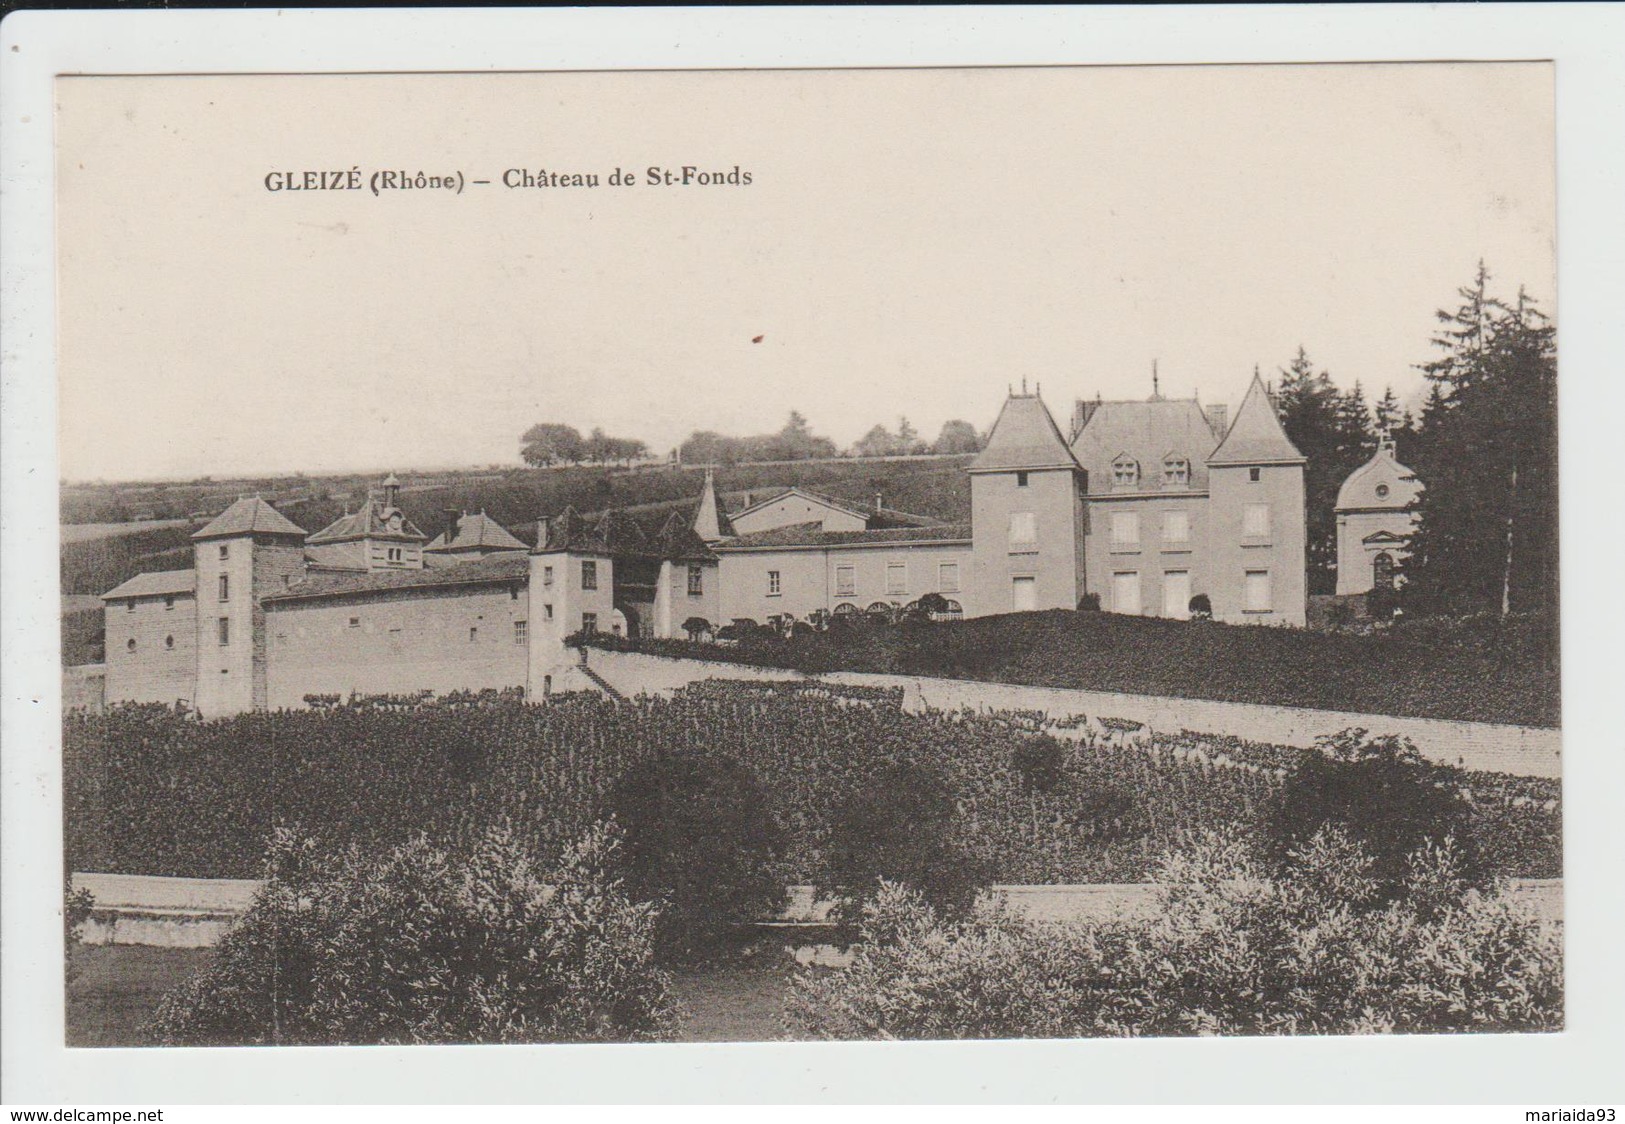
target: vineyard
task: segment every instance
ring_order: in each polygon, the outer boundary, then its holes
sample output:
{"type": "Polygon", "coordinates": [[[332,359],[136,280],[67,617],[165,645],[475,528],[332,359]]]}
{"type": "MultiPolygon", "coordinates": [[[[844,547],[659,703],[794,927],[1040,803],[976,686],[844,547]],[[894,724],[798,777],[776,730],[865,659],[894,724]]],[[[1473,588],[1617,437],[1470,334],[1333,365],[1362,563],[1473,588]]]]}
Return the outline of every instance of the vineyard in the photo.
{"type": "MultiPolygon", "coordinates": [[[[653,756],[707,750],[732,757],[753,772],[790,840],[779,871],[792,884],[824,881],[833,810],[898,762],[930,766],[952,789],[959,846],[988,865],[999,883],[1140,882],[1156,855],[1194,829],[1254,825],[1299,751],[1195,734],[1148,738],[1132,724],[1105,719],[1055,728],[1037,713],[905,712],[899,691],[709,680],[663,698],[618,702],[593,694],[560,695],[540,706],[493,694],[334,705],[200,722],[158,706],[125,706],[100,715],[73,713],[64,718],[64,788],[67,858],[72,870],[200,877],[257,877],[271,828],[291,824],[333,840],[383,848],[421,830],[455,840],[504,822],[550,857],[602,812],[605,795],[629,764],[653,756]]],[[[1507,875],[1541,877],[1560,874],[1558,782],[1465,773],[1482,842],[1507,875]]]]}

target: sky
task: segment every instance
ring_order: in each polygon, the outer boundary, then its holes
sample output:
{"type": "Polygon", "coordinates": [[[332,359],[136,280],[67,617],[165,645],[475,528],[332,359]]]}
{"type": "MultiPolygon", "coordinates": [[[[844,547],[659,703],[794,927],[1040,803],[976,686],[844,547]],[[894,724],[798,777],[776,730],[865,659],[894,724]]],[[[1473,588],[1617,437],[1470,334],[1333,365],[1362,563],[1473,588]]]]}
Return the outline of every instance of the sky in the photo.
{"type": "Polygon", "coordinates": [[[776,431],[793,408],[841,446],[904,415],[928,438],[950,417],[987,427],[1011,385],[1036,385],[1063,426],[1074,397],[1147,397],[1155,360],[1164,394],[1238,405],[1256,364],[1270,377],[1300,346],[1339,383],[1419,401],[1435,320],[1484,258],[1501,294],[1524,286],[1555,315],[1553,69],[1541,63],[918,70],[68,78],[58,81],[59,413],[61,478],[128,480],[518,463],[519,434],[543,420],[643,439],[662,454],[698,428],[738,434],[776,431]],[[268,191],[268,173],[354,170],[363,190],[268,191]],[[375,170],[464,177],[464,190],[367,190],[375,170]],[[649,185],[647,168],[750,173],[750,184],[649,185]],[[599,175],[599,187],[506,188],[520,171],[599,175]],[[636,186],[608,186],[615,168],[632,173],[636,186]]]}

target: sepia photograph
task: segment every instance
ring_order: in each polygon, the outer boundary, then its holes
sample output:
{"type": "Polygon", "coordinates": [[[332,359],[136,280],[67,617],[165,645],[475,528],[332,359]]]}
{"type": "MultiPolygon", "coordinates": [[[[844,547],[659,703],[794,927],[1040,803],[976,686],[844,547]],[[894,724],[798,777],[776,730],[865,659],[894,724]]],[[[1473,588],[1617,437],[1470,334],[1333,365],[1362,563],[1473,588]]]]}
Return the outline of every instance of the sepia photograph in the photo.
{"type": "Polygon", "coordinates": [[[1552,1032],[1563,1028],[1552,68],[1542,63],[1277,67],[1015,68],[698,73],[62,78],[58,91],[64,817],[68,1043],[90,1047],[1552,1032]]]}
{"type": "MultiPolygon", "coordinates": [[[[7,911],[17,923],[19,864],[51,870],[49,954],[41,1036],[69,1073],[359,1073],[447,1064],[642,1074],[585,1096],[654,1096],[658,1066],[692,1064],[730,1098],[828,1099],[816,1065],[903,1066],[973,1079],[992,1047],[1088,1076],[1180,1056],[1241,1073],[1289,1055],[1340,1068],[1473,1067],[1554,1058],[1598,1030],[1584,997],[1609,896],[1582,828],[1606,737],[1575,703],[1614,673],[1600,649],[1576,659],[1572,599],[1602,610],[1589,536],[1606,508],[1568,491],[1595,461],[1597,359],[1572,369],[1569,319],[1597,323],[1597,300],[1559,275],[1561,63],[1474,51],[1443,62],[1259,57],[990,64],[851,50],[845,64],[649,65],[628,40],[617,64],[445,67],[98,66],[93,52],[55,64],[49,80],[48,319],[25,335],[8,322],[7,438],[18,455],[20,354],[49,339],[42,405],[20,428],[39,450],[37,678],[25,728],[8,696],[8,788],[38,779],[49,808],[8,826],[7,911]],[[769,1043],[813,1085],[722,1076],[769,1043]]],[[[7,598],[17,613],[21,506],[7,494],[7,598]]],[[[213,1097],[279,1098],[264,1075],[213,1097]]]]}

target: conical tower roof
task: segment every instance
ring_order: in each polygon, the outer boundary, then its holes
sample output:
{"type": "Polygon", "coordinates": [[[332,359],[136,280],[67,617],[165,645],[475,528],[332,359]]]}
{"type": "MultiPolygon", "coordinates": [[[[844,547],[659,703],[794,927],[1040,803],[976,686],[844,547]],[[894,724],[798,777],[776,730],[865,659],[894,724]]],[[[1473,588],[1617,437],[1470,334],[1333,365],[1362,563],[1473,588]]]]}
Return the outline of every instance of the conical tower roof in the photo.
{"type": "Polygon", "coordinates": [[[1255,372],[1251,385],[1225,437],[1207,460],[1208,465],[1238,465],[1273,463],[1303,463],[1305,458],[1289,439],[1271,402],[1261,377],[1255,372]]]}
{"type": "Polygon", "coordinates": [[[1043,401],[1038,395],[1011,394],[1007,399],[991,431],[986,445],[967,469],[970,473],[982,472],[1063,468],[1076,469],[1079,465],[1043,401]]]}
{"type": "Polygon", "coordinates": [[[710,543],[732,535],[734,531],[721,502],[716,486],[713,471],[708,469],[705,474],[705,478],[697,509],[691,527],[701,540],[710,543]]]}

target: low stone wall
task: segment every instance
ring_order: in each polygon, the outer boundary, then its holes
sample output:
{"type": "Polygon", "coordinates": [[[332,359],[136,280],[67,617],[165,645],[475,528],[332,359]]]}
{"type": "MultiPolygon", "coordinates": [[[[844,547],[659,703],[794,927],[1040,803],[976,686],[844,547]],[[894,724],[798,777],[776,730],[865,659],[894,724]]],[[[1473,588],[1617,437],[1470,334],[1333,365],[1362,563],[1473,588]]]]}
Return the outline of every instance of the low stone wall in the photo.
{"type": "Polygon", "coordinates": [[[1051,718],[1106,717],[1134,720],[1158,732],[1190,731],[1233,736],[1269,744],[1310,747],[1318,737],[1360,726],[1377,735],[1396,735],[1407,738],[1429,759],[1469,769],[1550,778],[1561,777],[1561,733],[1553,729],[1380,715],[1192,699],[1039,687],[990,682],[843,672],[808,674],[782,669],[591,649],[589,665],[624,695],[667,694],[687,684],[709,678],[744,680],[811,680],[848,685],[903,688],[906,707],[941,710],[1025,710],[1046,712],[1051,718]]]}
{"type": "Polygon", "coordinates": [[[105,705],[106,664],[88,664],[65,667],[62,673],[62,704],[64,711],[79,709],[87,710],[93,713],[100,713],[105,705]]]}
{"type": "MultiPolygon", "coordinates": [[[[86,944],[119,944],[182,948],[208,947],[217,944],[246,909],[262,883],[249,880],[219,880],[74,873],[72,887],[91,890],[97,906],[80,935],[86,944]]],[[[982,909],[1001,904],[1015,915],[1035,921],[1134,920],[1153,916],[1156,910],[1156,884],[1112,884],[994,885],[982,899],[982,909]]],[[[786,908],[777,920],[767,924],[790,931],[828,924],[833,902],[818,897],[814,886],[789,886],[786,908]]],[[[1562,922],[1563,914],[1562,880],[1517,880],[1509,887],[1516,898],[1548,923],[1562,922]]]]}

